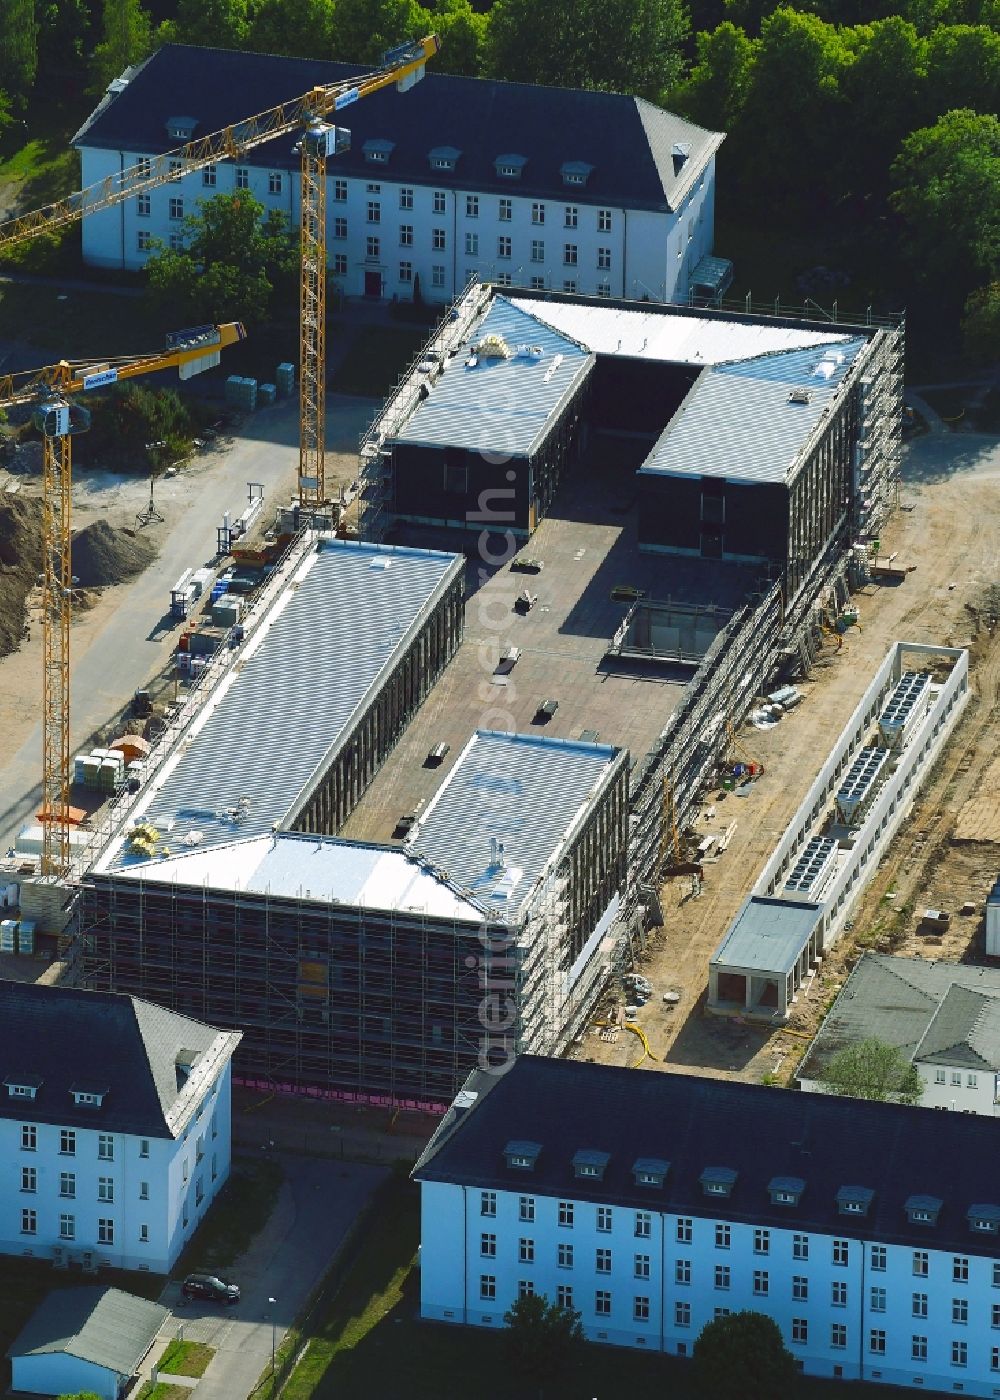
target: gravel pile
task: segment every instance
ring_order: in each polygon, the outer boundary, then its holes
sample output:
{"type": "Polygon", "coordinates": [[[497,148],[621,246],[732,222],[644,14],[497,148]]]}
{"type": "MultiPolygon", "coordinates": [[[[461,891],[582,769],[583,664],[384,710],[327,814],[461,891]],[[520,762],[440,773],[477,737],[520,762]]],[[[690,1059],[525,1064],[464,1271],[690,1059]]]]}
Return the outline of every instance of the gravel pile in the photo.
{"type": "Polygon", "coordinates": [[[71,554],[73,574],[84,588],[111,586],[125,581],[141,573],[152,561],[156,554],[156,548],[150,540],[129,529],[116,530],[103,518],[83,528],[73,537],[71,554]]]}

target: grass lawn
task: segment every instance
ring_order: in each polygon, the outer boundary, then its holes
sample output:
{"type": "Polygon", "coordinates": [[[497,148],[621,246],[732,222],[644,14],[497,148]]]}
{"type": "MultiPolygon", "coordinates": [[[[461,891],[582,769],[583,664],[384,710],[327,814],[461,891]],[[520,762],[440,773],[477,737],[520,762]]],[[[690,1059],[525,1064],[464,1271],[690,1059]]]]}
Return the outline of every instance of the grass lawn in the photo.
{"type": "Polygon", "coordinates": [[[156,1382],[148,1381],[138,1393],[134,1400],[188,1400],[192,1393],[191,1388],[162,1382],[156,1382]]]}
{"type": "Polygon", "coordinates": [[[194,1377],[202,1376],[215,1353],[213,1348],[203,1343],[175,1339],[168,1346],[158,1364],[158,1369],[161,1374],[173,1374],[194,1377]]]}
{"type": "MultiPolygon", "coordinates": [[[[366,326],[357,333],[348,356],[328,381],[328,390],[334,392],[382,399],[390,392],[413,356],[426,341],[430,333],[428,326],[366,326]]],[[[337,321],[331,321],[328,335],[331,345],[337,333],[337,321]]]]}
{"type": "Polygon", "coordinates": [[[276,1203],[283,1179],[282,1169],[277,1163],[263,1158],[243,1158],[235,1160],[230,1178],[185,1250],[174,1271],[177,1276],[192,1272],[224,1270],[243,1254],[267,1222],[276,1203]]]}
{"type": "Polygon", "coordinates": [[[51,359],[93,359],[155,350],[163,345],[163,327],[150,312],[144,299],[98,291],[71,291],[62,295],[56,286],[13,283],[0,283],[0,339],[22,340],[52,353],[51,359]]]}

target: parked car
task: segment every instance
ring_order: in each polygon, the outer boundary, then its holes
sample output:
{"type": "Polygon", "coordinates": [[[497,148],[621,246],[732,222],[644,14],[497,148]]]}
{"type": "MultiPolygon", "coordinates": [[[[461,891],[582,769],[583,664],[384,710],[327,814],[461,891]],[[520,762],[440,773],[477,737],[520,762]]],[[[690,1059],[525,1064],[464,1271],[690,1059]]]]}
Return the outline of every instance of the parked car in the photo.
{"type": "Polygon", "coordinates": [[[230,1305],[234,1305],[240,1301],[240,1290],[238,1285],[226,1282],[213,1275],[203,1274],[190,1274],[182,1282],[182,1293],[185,1298],[198,1299],[230,1305]]]}

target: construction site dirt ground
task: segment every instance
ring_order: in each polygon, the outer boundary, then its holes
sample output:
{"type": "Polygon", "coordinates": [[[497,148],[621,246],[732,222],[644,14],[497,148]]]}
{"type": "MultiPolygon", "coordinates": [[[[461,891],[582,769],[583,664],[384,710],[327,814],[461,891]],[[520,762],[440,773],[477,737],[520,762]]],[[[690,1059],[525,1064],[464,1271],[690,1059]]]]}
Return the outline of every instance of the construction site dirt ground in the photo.
{"type": "Polygon", "coordinates": [[[665,925],[652,931],[640,966],[654,992],[635,1017],[648,1042],[648,1056],[637,1034],[621,1028],[613,1041],[602,1039],[596,1018],[570,1052],[573,1058],[754,1081],[787,1082],[850,966],[865,948],[936,958],[979,960],[983,953],[983,903],[1000,870],[999,727],[1000,707],[1000,631],[997,602],[1000,573],[1000,438],[938,431],[914,441],[905,450],[899,510],[882,536],[881,551],[913,569],[895,586],[870,586],[855,597],[861,627],[847,631],[840,649],[831,641],[809,679],[799,683],[805,700],[768,731],[744,726],[732,756],[765,765],[746,797],[708,792],[703,806],[716,806],[712,829],[738,823],[730,844],[717,862],[706,866],[702,894],[693,899],[688,878],[670,880],[661,891],[665,925]],[[914,802],[913,809],[850,915],[851,927],[825,956],[817,974],[799,994],[787,1027],[773,1030],[739,1018],[723,1018],[705,1013],[708,961],[889,647],[898,640],[970,647],[972,697],[944,753],[914,802]],[[946,934],[927,936],[917,928],[924,907],[943,908],[953,915],[946,934]],[[958,913],[966,901],[976,905],[972,915],[958,913]],[[675,1003],[662,1000],[669,991],[679,994],[675,1003]]]}

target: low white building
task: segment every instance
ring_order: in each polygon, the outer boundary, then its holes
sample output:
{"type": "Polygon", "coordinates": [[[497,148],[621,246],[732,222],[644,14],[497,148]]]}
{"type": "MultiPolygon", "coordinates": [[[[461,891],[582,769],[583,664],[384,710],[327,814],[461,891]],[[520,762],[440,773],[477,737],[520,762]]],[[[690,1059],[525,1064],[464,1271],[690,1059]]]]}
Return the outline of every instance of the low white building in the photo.
{"type": "Polygon", "coordinates": [[[986,955],[993,957],[1000,957],[1000,877],[998,877],[987,899],[985,914],[986,955]]]}
{"type": "MultiPolygon", "coordinates": [[[[330,161],[328,185],[328,260],[335,282],[347,296],[410,300],[417,280],[426,301],[450,302],[474,275],[499,285],[661,301],[686,301],[692,291],[706,296],[727,286],[731,265],[713,257],[715,153],[724,138],[638,98],[436,74],[431,64],[424,80],[406,94],[392,87],[368,97],[337,118],[351,130],[351,150],[330,161]]],[[[345,64],[168,44],[115,82],[75,137],[85,187],[308,92],[314,85],[344,81],[363,70],[345,64]]],[[[259,146],[243,158],[184,175],[178,161],[178,181],[83,219],[83,258],[92,267],[141,269],[157,241],[180,247],[185,216],[197,212],[199,199],[246,189],[269,211],[281,211],[295,230],[299,221],[298,133],[259,146]]]]}
{"type": "Polygon", "coordinates": [[[229,1174],[231,1155],[231,1059],[241,1037],[238,1032],[224,1032],[130,996],[0,980],[0,1251],[64,1264],[169,1272],[229,1174]]]}
{"type": "Polygon", "coordinates": [[[773,1317],[803,1372],[992,1397],[1000,1393],[1000,1195],[995,1172],[995,1128],[975,1115],[931,1116],[923,1110],[695,1077],[523,1056],[505,1074],[473,1073],[414,1168],[421,1190],[421,1315],[428,1319],[497,1328],[518,1294],[537,1293],[577,1310],[589,1340],[687,1356],[705,1323],[725,1313],[753,1309],[773,1317]]]}
{"type": "Polygon", "coordinates": [[[803,1091],[824,1092],[823,1076],[828,1064],[840,1051],[872,1038],[893,1046],[916,1067],[923,1084],[921,1106],[997,1117],[1000,1097],[1000,969],[868,953],[857,962],[804,1057],[796,1077],[803,1091]]]}

